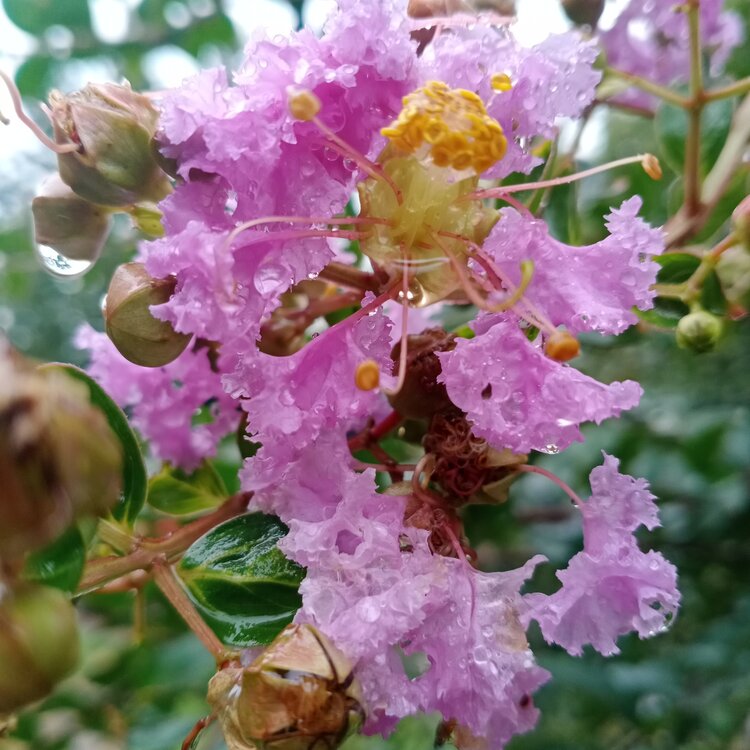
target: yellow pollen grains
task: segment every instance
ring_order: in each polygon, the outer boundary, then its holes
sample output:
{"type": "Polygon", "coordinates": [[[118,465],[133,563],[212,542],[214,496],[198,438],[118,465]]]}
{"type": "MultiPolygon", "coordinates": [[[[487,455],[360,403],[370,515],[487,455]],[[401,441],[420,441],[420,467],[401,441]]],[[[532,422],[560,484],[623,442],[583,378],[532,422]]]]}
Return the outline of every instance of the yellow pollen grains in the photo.
{"type": "Polygon", "coordinates": [[[451,89],[443,82],[431,81],[404,98],[402,110],[397,120],[380,132],[398,148],[409,155],[424,150],[438,167],[451,167],[459,171],[470,170],[480,174],[502,159],[507,149],[507,141],[499,123],[489,115],[480,97],[473,92],[462,89],[451,89]]]}
{"type": "Polygon", "coordinates": [[[495,91],[502,92],[508,91],[512,89],[512,83],[510,77],[504,73],[496,73],[491,78],[491,86],[495,91]]]}
{"type": "Polygon", "coordinates": [[[303,89],[290,89],[288,93],[288,102],[289,110],[293,118],[302,121],[310,121],[318,114],[321,108],[321,100],[311,91],[303,89]]]}
{"type": "Polygon", "coordinates": [[[545,346],[545,353],[552,359],[559,362],[566,362],[576,357],[580,352],[580,345],[577,339],[573,335],[566,331],[557,330],[547,340],[545,346]]]}
{"type": "Polygon", "coordinates": [[[373,359],[366,359],[357,366],[355,373],[355,383],[357,388],[364,391],[371,391],[378,387],[380,382],[380,370],[378,365],[373,359]]]}

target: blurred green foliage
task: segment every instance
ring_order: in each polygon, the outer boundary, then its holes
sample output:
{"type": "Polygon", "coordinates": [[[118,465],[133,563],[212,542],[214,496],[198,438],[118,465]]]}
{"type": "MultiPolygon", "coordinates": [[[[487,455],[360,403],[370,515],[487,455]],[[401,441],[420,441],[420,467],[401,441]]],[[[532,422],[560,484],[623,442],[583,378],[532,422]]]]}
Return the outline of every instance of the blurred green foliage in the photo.
{"type": "MultiPolygon", "coordinates": [[[[588,652],[578,660],[545,645],[533,631],[532,648],[554,677],[536,696],[542,715],[536,732],[513,740],[510,750],[748,750],[750,744],[750,321],[734,322],[716,353],[698,356],[677,349],[670,331],[634,329],[616,339],[587,338],[580,368],[605,380],[636,378],[646,391],[641,407],[619,420],[586,429],[586,443],[540,461],[586,496],[588,474],[605,450],[621,458],[623,471],[648,478],[661,503],[663,528],[643,539],[645,545],[657,547],[678,566],[684,600],[680,615],[669,633],[644,643],[633,637],[621,639],[622,654],[609,660],[588,652]]],[[[138,597],[123,593],[89,597],[80,609],[85,629],[84,667],[38,709],[22,713],[13,736],[32,750],[176,750],[195,722],[207,712],[204,696],[213,662],[156,590],[148,585],[138,597]]],[[[16,79],[31,112],[51,87],[78,88],[92,75],[126,76],[137,89],[157,86],[146,55],[161,48],[180,48],[202,65],[236,61],[241,36],[221,0],[143,0],[129,3],[130,23],[121,41],[104,43],[94,34],[88,0],[2,0],[9,19],[32,36],[33,49],[16,69],[16,79]]],[[[0,202],[0,325],[19,348],[40,359],[81,362],[81,355],[70,344],[71,333],[82,320],[101,327],[99,305],[114,267],[133,256],[134,234],[124,221],[117,224],[101,262],[85,278],[61,282],[42,273],[34,259],[26,207],[38,177],[54,162],[35,150],[20,170],[14,158],[0,166],[4,189],[0,202]]],[[[554,192],[546,215],[559,238],[590,243],[603,235],[602,216],[634,192],[643,196],[645,216],[661,225],[680,192],[680,176],[670,169],[679,158],[681,122],[665,109],[653,122],[624,114],[608,114],[599,162],[651,149],[664,159],[665,180],[654,183],[637,167],[554,192]]],[[[559,490],[534,476],[519,481],[505,507],[472,507],[466,514],[466,527],[488,570],[518,566],[533,552],[545,553],[552,561],[538,571],[533,585],[551,591],[555,586],[554,570],[580,546],[580,524],[559,490]]],[[[348,750],[431,749],[438,719],[424,717],[406,721],[391,740],[352,738],[348,750]]],[[[746,178],[737,180],[701,240],[714,237],[749,187],[746,178]]],[[[726,102],[710,107],[712,142],[706,152],[720,146],[732,106],[726,102]]],[[[732,57],[728,71],[734,78],[750,75],[747,46],[732,57]]],[[[197,744],[203,750],[217,750],[223,746],[212,729],[197,744]]],[[[730,4],[749,19],[749,0],[732,0],[730,4]]]]}

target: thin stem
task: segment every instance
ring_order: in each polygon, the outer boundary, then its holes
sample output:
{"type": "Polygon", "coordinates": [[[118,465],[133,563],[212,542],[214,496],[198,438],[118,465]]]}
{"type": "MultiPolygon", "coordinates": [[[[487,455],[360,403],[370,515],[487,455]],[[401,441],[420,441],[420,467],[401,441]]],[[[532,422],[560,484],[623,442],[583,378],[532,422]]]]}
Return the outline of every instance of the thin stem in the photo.
{"type": "Polygon", "coordinates": [[[372,162],[365,156],[361,154],[344,141],[322,122],[318,117],[314,117],[312,121],[325,136],[328,140],[330,145],[341,154],[355,162],[364,172],[373,178],[384,182],[390,187],[394,194],[399,205],[403,204],[403,193],[390,176],[379,165],[372,162]]]}
{"type": "Polygon", "coordinates": [[[380,288],[380,284],[375,275],[341,263],[334,261],[326,266],[323,270],[319,272],[318,278],[335,284],[339,286],[365,292],[368,291],[376,291],[380,288]]]}
{"type": "Polygon", "coordinates": [[[351,324],[356,322],[365,316],[376,310],[386,302],[392,299],[397,288],[400,284],[400,280],[387,288],[383,293],[376,297],[359,310],[341,322],[351,324]]]}
{"type": "MultiPolygon", "coordinates": [[[[114,556],[93,559],[87,562],[85,570],[77,591],[77,596],[97,590],[111,582],[128,575],[135,571],[151,569],[156,558],[163,557],[170,562],[174,562],[195,541],[217,525],[245,512],[251,495],[247,493],[240,493],[230,498],[212,513],[182,527],[177,531],[165,537],[157,539],[139,539],[128,536],[117,535],[117,549],[130,552],[122,557],[114,556]]],[[[99,534],[101,538],[108,538],[110,545],[115,538],[111,531],[118,528],[109,522],[100,522],[99,534]]]]}
{"type": "Polygon", "coordinates": [[[689,109],[689,120],[685,154],[684,177],[685,198],[684,203],[687,214],[691,216],[699,213],[701,206],[701,188],[700,165],[701,141],[701,119],[703,108],[703,85],[700,26],[700,0],[688,0],[687,8],[690,42],[690,79],[691,105],[689,109]]]}
{"type": "Polygon", "coordinates": [[[690,304],[696,301],[700,295],[704,282],[716,265],[723,252],[737,244],[738,240],[736,235],[732,233],[725,238],[704,255],[699,266],[687,281],[683,293],[682,298],[685,303],[690,304]]]}
{"type": "Polygon", "coordinates": [[[686,98],[678,94],[667,88],[641,77],[613,67],[607,66],[605,69],[605,75],[609,75],[624,81],[636,88],[653,95],[660,99],[686,109],[690,108],[690,101],[686,98]]]}
{"type": "Polygon", "coordinates": [[[535,465],[523,464],[514,467],[515,471],[526,473],[534,473],[545,477],[561,488],[576,505],[581,508],[585,505],[584,501],[562,480],[553,473],[535,465]]]}
{"type": "Polygon", "coordinates": [[[389,473],[396,471],[401,473],[408,472],[412,472],[416,469],[416,464],[400,464],[395,462],[391,463],[373,463],[354,460],[353,463],[353,468],[356,470],[363,470],[374,469],[378,471],[389,473]]]}
{"type": "Polygon", "coordinates": [[[400,343],[400,353],[397,383],[393,389],[383,389],[387,396],[395,396],[400,392],[404,384],[406,377],[408,353],[408,319],[409,303],[408,299],[409,289],[409,281],[408,274],[404,273],[402,279],[402,288],[400,293],[402,305],[402,321],[400,343]]]}
{"type": "Polygon", "coordinates": [[[714,101],[735,96],[742,95],[750,92],[750,75],[724,87],[720,87],[715,89],[704,92],[703,97],[705,101],[714,101]]]}
{"type": "Polygon", "coordinates": [[[620,159],[566,176],[535,182],[504,186],[477,191],[466,195],[461,199],[470,199],[501,198],[510,193],[533,190],[572,183],[606,171],[638,162],[642,163],[647,154],[639,154],[633,156],[620,159]]]}
{"type": "Polygon", "coordinates": [[[359,450],[366,449],[384,437],[398,426],[404,418],[398,412],[394,410],[378,424],[367,428],[348,441],[350,451],[355,452],[359,450]]]}
{"type": "MultiPolygon", "coordinates": [[[[5,84],[11,98],[15,113],[20,121],[29,129],[46,148],[58,154],[70,153],[79,150],[78,144],[72,143],[60,144],[51,139],[24,111],[20,93],[13,80],[4,71],[0,70],[0,77],[5,84]]],[[[0,114],[0,122],[8,125],[10,121],[0,114]]]]}
{"type": "Polygon", "coordinates": [[[154,561],[153,568],[154,580],[161,591],[208,651],[212,654],[219,664],[227,658],[228,651],[198,613],[175,574],[171,566],[163,558],[154,561]]]}

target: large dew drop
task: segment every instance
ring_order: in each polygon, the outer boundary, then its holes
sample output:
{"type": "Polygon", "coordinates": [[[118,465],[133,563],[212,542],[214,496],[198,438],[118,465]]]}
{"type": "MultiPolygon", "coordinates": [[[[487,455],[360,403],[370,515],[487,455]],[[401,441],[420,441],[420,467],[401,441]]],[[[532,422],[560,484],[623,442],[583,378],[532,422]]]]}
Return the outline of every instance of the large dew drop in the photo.
{"type": "Polygon", "coordinates": [[[35,248],[37,256],[43,268],[52,275],[59,278],[74,278],[79,277],[87,273],[93,266],[96,259],[76,259],[68,258],[52,248],[46,245],[38,244],[35,248]]]}

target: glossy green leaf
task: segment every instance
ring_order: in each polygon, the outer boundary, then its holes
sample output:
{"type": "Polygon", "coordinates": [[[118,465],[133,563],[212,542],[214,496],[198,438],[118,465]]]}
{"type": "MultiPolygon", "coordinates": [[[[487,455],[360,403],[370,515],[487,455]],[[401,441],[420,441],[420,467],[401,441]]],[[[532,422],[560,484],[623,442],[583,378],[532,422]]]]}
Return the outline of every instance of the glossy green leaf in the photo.
{"type": "Polygon", "coordinates": [[[676,299],[661,297],[657,297],[654,301],[654,307],[650,310],[642,311],[635,309],[636,314],[644,321],[653,325],[664,328],[675,328],[679,322],[679,320],[690,312],[690,308],[683,302],[676,299]]]}
{"type": "Polygon", "coordinates": [[[86,384],[92,404],[102,410],[106,417],[110,426],[120,441],[123,452],[123,482],[120,500],[112,512],[116,520],[124,520],[131,524],[135,521],[145,501],[147,492],[147,475],[140,447],[124,413],[102,388],[83,370],[72,365],[55,363],[42,366],[40,369],[54,369],[62,371],[86,384]]]}
{"type": "Polygon", "coordinates": [[[32,34],[40,34],[53,25],[63,25],[73,30],[90,29],[90,14],[87,0],[3,0],[3,6],[10,20],[18,27],[32,34]]]}
{"type": "Polygon", "coordinates": [[[147,501],[152,507],[165,513],[176,515],[187,515],[214,508],[226,499],[228,493],[223,481],[210,462],[204,461],[200,467],[190,474],[177,468],[167,465],[149,481],[147,501]]]}
{"type": "Polygon", "coordinates": [[[304,569],[286,558],[276,545],[287,533],[287,527],[273,516],[255,513],[231,520],[215,528],[192,545],[178,565],[178,571],[198,609],[220,639],[229,646],[247,647],[268,644],[290,622],[301,605],[299,586],[305,575],[304,569]]]}
{"type": "Polygon", "coordinates": [[[24,570],[24,577],[28,579],[70,592],[75,590],[82,575],[86,559],[86,548],[83,537],[77,526],[73,526],[50,545],[43,549],[33,553],[27,557],[24,570]]]}
{"type": "Polygon", "coordinates": [[[694,255],[686,253],[669,253],[656,257],[655,260],[661,267],[658,273],[657,278],[658,283],[667,284],[678,284],[687,281],[693,274],[700,264],[700,259],[694,255]]]}
{"type": "Polygon", "coordinates": [[[722,315],[726,313],[728,307],[728,303],[723,290],[720,279],[715,271],[711,271],[706,278],[703,283],[701,294],[701,305],[708,311],[718,315],[722,315]]]}

